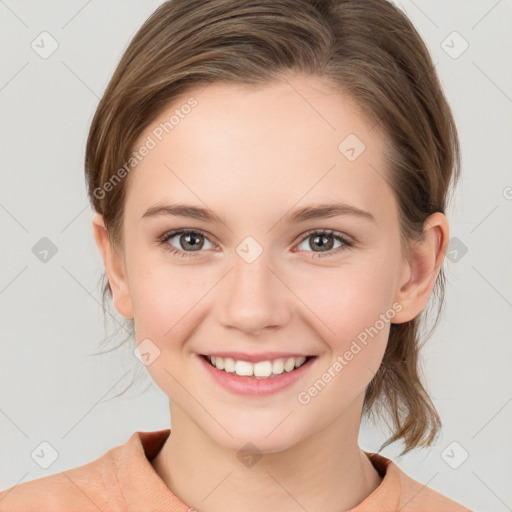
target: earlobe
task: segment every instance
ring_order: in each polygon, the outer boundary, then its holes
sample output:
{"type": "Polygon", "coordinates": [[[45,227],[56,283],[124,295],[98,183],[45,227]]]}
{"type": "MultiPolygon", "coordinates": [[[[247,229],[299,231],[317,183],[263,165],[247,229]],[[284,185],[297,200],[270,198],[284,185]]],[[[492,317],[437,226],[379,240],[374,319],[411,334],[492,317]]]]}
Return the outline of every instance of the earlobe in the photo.
{"type": "Polygon", "coordinates": [[[113,246],[109,238],[108,232],[101,214],[95,212],[92,219],[93,231],[96,244],[101,254],[112,294],[112,300],[115,308],[122,316],[128,319],[133,319],[133,309],[124,262],[121,254],[113,246]]]}
{"type": "Polygon", "coordinates": [[[442,266],[446,252],[449,239],[449,226],[446,217],[440,211],[428,216],[424,224],[424,235],[421,240],[413,242],[411,246],[411,258],[404,263],[403,281],[399,283],[399,288],[395,300],[401,304],[403,308],[393,319],[393,323],[403,323],[411,320],[418,316],[427,304],[442,266]]]}

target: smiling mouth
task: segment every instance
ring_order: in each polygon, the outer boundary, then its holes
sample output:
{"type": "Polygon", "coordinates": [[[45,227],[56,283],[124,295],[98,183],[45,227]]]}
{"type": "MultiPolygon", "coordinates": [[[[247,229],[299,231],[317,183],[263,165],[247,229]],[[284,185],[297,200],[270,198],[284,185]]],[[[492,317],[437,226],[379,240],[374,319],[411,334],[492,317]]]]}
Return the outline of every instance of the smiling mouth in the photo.
{"type": "Polygon", "coordinates": [[[255,379],[270,379],[278,376],[284,373],[291,373],[318,356],[306,356],[283,358],[276,358],[271,360],[261,361],[254,363],[243,360],[237,360],[227,357],[201,355],[210,365],[219,370],[229,374],[235,374],[242,377],[251,377],[255,379]]]}

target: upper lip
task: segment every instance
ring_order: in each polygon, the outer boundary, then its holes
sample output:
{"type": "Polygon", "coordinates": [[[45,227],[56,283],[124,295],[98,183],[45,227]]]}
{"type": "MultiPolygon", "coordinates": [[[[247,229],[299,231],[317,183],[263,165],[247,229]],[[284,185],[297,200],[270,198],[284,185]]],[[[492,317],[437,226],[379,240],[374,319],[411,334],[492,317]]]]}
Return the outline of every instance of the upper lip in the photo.
{"type": "Polygon", "coordinates": [[[230,358],[237,360],[252,362],[269,361],[280,358],[284,359],[302,357],[312,357],[312,354],[307,354],[286,352],[269,352],[254,354],[250,354],[239,352],[213,352],[206,354],[201,354],[209,357],[213,356],[225,358],[230,358]]]}

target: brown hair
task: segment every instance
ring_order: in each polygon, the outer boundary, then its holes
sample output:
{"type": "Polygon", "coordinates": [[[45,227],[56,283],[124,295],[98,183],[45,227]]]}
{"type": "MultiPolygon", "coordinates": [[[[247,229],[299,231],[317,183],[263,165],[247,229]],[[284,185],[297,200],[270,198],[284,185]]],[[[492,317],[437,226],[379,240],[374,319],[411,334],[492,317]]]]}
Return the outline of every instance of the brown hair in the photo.
{"type": "MultiPolygon", "coordinates": [[[[178,97],[195,87],[220,81],[264,87],[291,72],[322,79],[353,99],[387,136],[390,143],[387,153],[388,181],[398,202],[403,246],[408,255],[408,242],[422,237],[425,219],[432,213],[445,211],[450,182],[456,183],[460,170],[459,142],[454,121],[427,48],[415,28],[402,11],[386,0],[172,0],[162,4],[144,23],[126,49],[99,104],[91,126],[86,148],[85,165],[89,197],[94,209],[103,215],[112,245],[122,248],[122,223],[127,176],[119,177],[119,169],[129,160],[137,139],[147,126],[178,97]]],[[[405,443],[404,453],[415,447],[432,445],[442,425],[435,408],[421,382],[418,352],[438,323],[444,299],[445,276],[441,268],[428,305],[415,319],[405,323],[391,325],[388,345],[381,365],[366,390],[363,412],[375,418],[377,408],[392,423],[393,434],[380,448],[400,439],[405,443]],[[432,306],[432,298],[437,298],[438,312],[430,332],[422,335],[420,331],[432,306]]],[[[107,280],[103,289],[103,306],[111,291],[107,280]]]]}

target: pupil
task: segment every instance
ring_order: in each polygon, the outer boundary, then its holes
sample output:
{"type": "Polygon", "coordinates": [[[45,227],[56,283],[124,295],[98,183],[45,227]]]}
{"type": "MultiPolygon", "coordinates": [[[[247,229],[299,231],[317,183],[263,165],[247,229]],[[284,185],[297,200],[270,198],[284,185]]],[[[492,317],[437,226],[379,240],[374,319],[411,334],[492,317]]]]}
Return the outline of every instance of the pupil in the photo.
{"type": "Polygon", "coordinates": [[[185,244],[182,246],[186,247],[189,246],[188,248],[195,250],[199,248],[200,250],[201,246],[201,245],[196,244],[193,240],[197,241],[199,239],[193,234],[187,234],[182,236],[182,239],[185,239],[185,244]],[[192,239],[192,243],[189,242],[190,239],[192,239]]]}
{"type": "Polygon", "coordinates": [[[319,242],[319,245],[327,250],[331,249],[333,245],[332,237],[330,237],[326,235],[317,235],[314,239],[315,243],[317,243],[317,240],[321,240],[321,242],[319,242]],[[324,240],[329,240],[330,242],[325,243],[324,240]]]}

